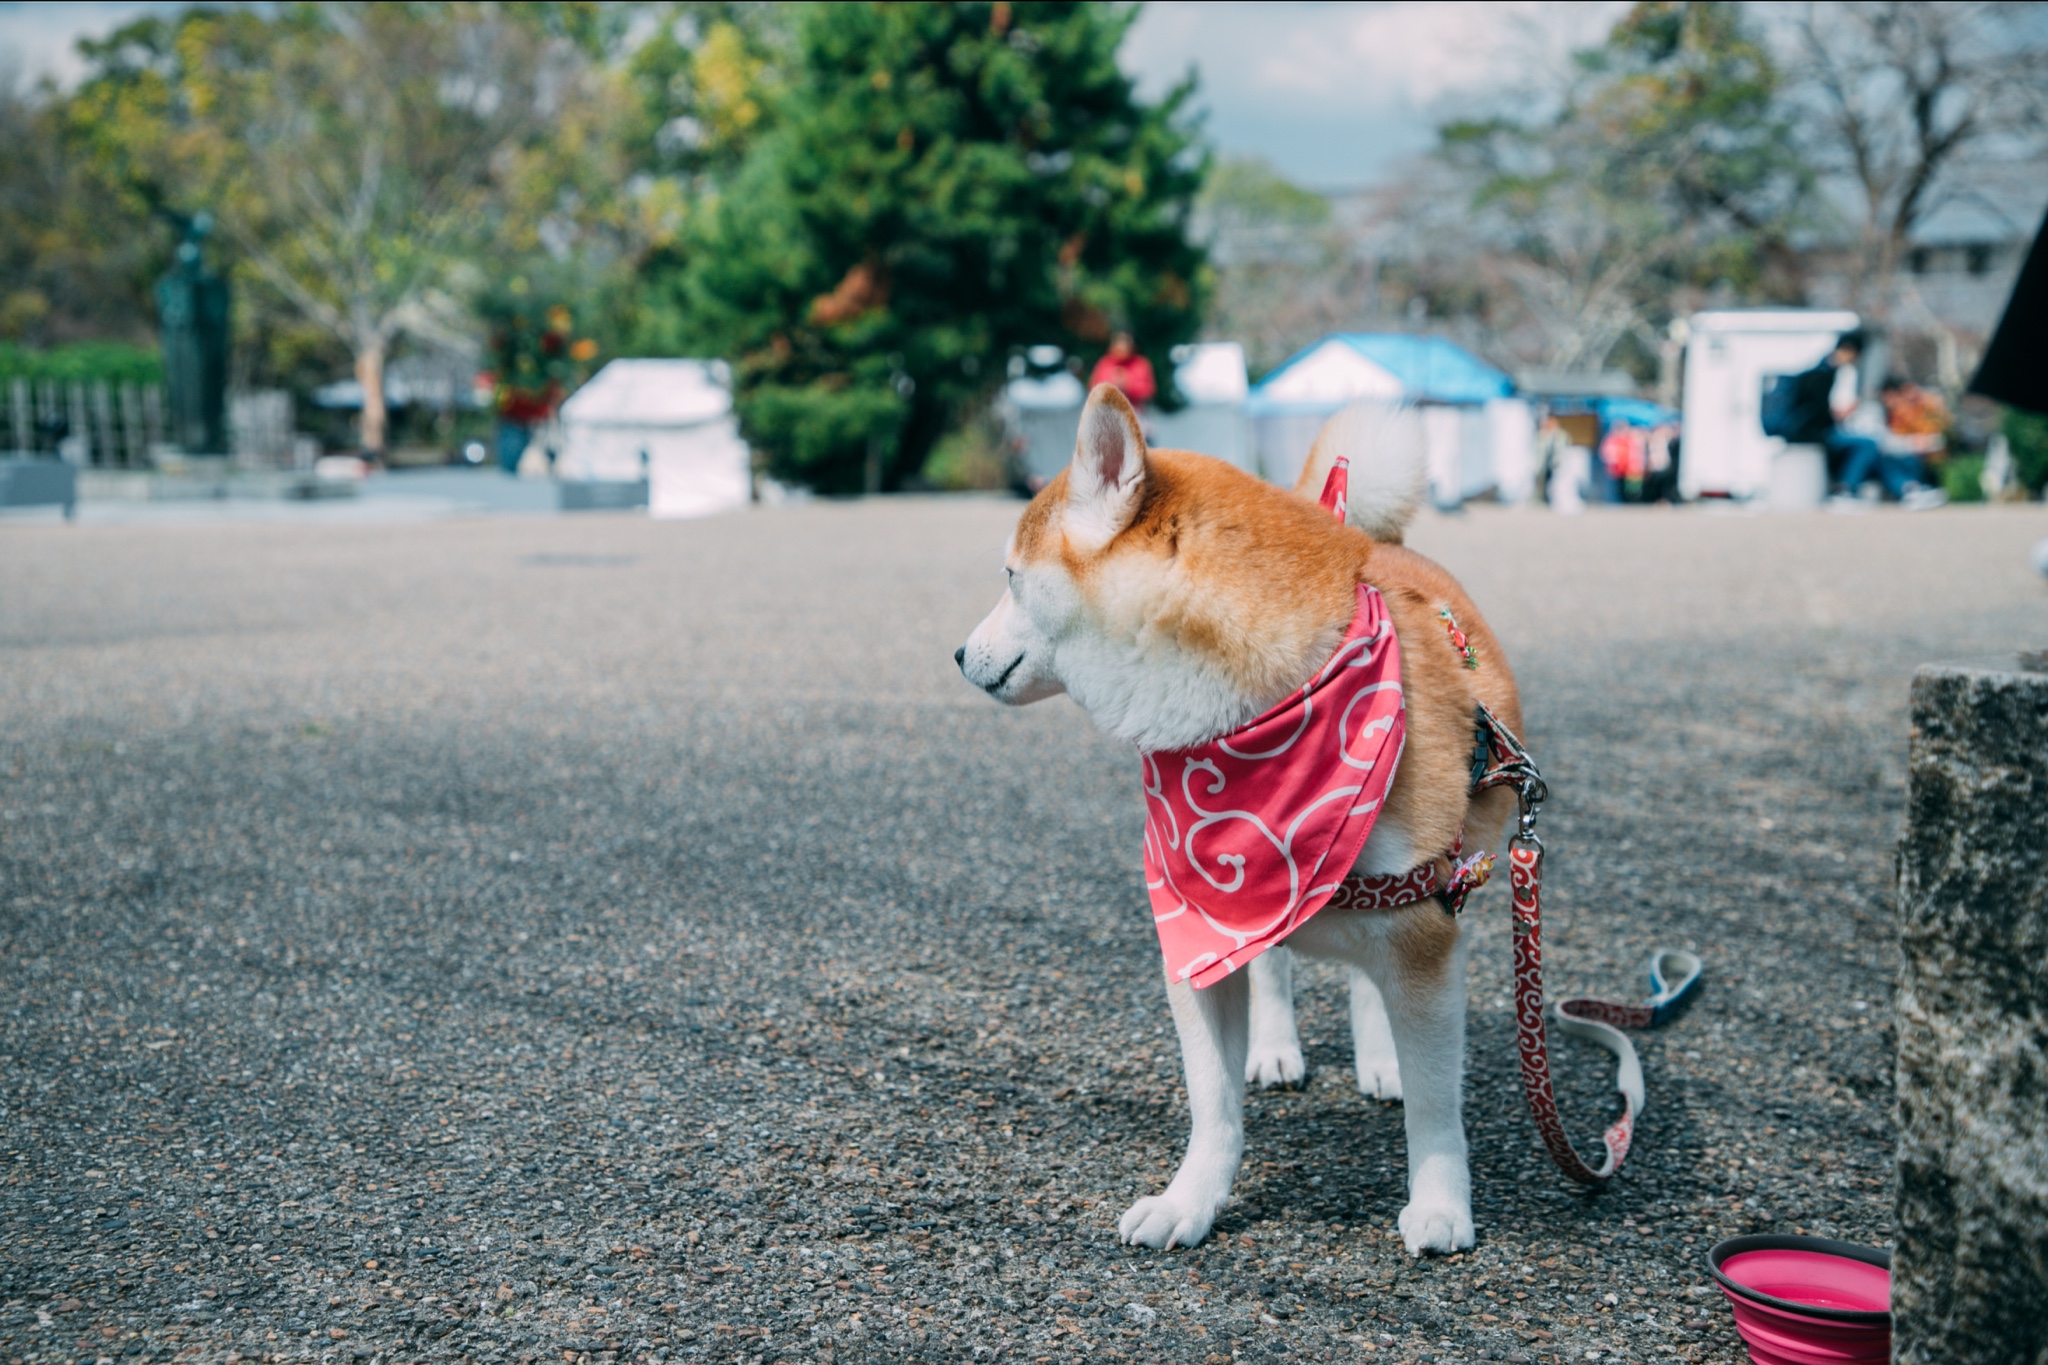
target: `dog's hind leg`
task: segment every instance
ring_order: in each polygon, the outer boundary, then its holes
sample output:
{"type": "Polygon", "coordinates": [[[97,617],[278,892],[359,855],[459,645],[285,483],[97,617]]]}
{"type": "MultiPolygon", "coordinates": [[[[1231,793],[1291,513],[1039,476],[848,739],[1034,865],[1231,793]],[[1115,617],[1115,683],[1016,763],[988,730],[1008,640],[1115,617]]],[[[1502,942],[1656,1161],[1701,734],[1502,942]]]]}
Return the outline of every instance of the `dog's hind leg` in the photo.
{"type": "Polygon", "coordinates": [[[1383,995],[1402,1086],[1409,1169],[1409,1202],[1398,1218],[1399,1227],[1410,1254],[1454,1251],[1474,1245],[1467,1144],[1462,1118],[1462,1075],[1465,1047],[1464,954],[1458,924],[1434,898],[1389,916],[1367,936],[1365,965],[1383,995]]]}
{"type": "Polygon", "coordinates": [[[1305,1077],[1305,1064],[1300,1045],[1293,1002],[1293,956],[1284,946],[1271,948],[1254,959],[1247,969],[1250,978],[1249,1041],[1244,1080],[1267,1087],[1297,1084],[1305,1077]]]}
{"type": "MultiPolygon", "coordinates": [[[[1366,1096],[1387,1100],[1402,1099],[1401,1077],[1396,1048],[1384,997],[1370,975],[1362,968],[1354,965],[1350,970],[1350,1013],[1354,1051],[1355,1071],[1359,1088],[1366,1096]]],[[[1256,1020],[1257,999],[1254,995],[1254,1016],[1256,1020]]]]}
{"type": "Polygon", "coordinates": [[[1243,1152],[1243,1107],[1249,985],[1245,972],[1237,972],[1198,992],[1185,982],[1169,982],[1169,998],[1181,1044],[1191,1113],[1191,1134],[1186,1153],[1172,1181],[1161,1194],[1138,1200],[1119,1220],[1119,1236],[1127,1243],[1158,1248],[1196,1245],[1205,1239],[1230,1192],[1243,1152]]]}

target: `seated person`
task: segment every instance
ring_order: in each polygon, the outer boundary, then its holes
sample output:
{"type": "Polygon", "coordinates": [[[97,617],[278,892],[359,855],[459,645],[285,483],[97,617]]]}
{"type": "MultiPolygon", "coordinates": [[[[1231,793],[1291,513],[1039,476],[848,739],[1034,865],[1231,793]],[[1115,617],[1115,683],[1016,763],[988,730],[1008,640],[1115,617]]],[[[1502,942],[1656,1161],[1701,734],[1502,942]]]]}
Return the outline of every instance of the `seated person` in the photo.
{"type": "Polygon", "coordinates": [[[1925,510],[1945,504],[1946,493],[1928,483],[1927,457],[1943,451],[1949,412],[1939,396],[1895,376],[1887,378],[1879,390],[1883,416],[1874,438],[1874,449],[1859,449],[1844,471],[1844,482],[1853,494],[1874,477],[1885,491],[1911,510],[1925,510]]]}
{"type": "Polygon", "coordinates": [[[1839,487],[1838,497],[1850,501],[1870,481],[1881,483],[1883,490],[1913,510],[1924,510],[1946,503],[1945,494],[1924,484],[1918,457],[1887,456],[1879,438],[1854,431],[1849,423],[1859,407],[1857,367],[1866,343],[1860,330],[1843,334],[1827,357],[1795,379],[1793,431],[1786,437],[1789,442],[1821,445],[1826,451],[1831,482],[1839,487]]]}
{"type": "Polygon", "coordinates": [[[1952,420],[1946,404],[1940,396],[1898,376],[1890,376],[1880,387],[1879,398],[1885,413],[1886,435],[1879,440],[1887,454],[1916,456],[1931,463],[1946,451],[1945,437],[1952,420]]]}
{"type": "Polygon", "coordinates": [[[1857,408],[1858,379],[1856,366],[1866,343],[1862,331],[1850,331],[1840,336],[1834,348],[1817,365],[1795,377],[1790,428],[1785,437],[1789,444],[1821,445],[1825,450],[1830,484],[1839,487],[1844,484],[1850,463],[1876,459],[1876,440],[1848,431],[1842,424],[1857,408]]]}

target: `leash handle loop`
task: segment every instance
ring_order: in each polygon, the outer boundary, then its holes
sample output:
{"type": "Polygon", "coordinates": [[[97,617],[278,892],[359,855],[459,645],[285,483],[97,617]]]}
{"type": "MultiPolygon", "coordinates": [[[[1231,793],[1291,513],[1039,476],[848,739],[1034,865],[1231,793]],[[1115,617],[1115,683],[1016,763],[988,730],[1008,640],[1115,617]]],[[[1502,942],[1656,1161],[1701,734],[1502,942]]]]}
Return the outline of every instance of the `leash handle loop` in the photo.
{"type": "Polygon", "coordinates": [[[1651,1026],[1664,1024],[1680,1010],[1700,981],[1704,965],[1696,955],[1682,950],[1661,949],[1651,955],[1648,972],[1652,994],[1647,1003],[1651,1026]]]}

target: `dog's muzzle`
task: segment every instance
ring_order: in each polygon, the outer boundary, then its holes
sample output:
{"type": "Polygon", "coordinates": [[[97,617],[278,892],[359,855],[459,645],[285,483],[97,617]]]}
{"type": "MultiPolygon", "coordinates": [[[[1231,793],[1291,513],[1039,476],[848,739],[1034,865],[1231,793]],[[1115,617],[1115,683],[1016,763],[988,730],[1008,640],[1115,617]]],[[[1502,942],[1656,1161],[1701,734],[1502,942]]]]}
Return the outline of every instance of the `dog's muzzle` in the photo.
{"type": "Polygon", "coordinates": [[[1005,667],[997,677],[987,682],[977,680],[967,667],[966,650],[964,646],[954,651],[954,660],[965,678],[991,696],[996,696],[1015,674],[1029,652],[1022,652],[1005,667]]]}

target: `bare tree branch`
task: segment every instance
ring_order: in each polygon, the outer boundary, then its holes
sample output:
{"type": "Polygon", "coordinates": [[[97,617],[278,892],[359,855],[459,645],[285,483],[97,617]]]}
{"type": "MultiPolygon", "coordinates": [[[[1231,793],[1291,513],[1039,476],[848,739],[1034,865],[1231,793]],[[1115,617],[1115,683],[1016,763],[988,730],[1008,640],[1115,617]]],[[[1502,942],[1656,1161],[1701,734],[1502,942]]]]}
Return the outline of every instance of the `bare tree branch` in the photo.
{"type": "Polygon", "coordinates": [[[1821,169],[1854,188],[1856,244],[1850,302],[1868,315],[1882,321],[1899,299],[1898,273],[1918,227],[1962,189],[1969,175],[1987,163],[2039,164],[2048,175],[2048,7],[1976,0],[1854,0],[1805,6],[1795,24],[1800,58],[1794,74],[1810,115],[1804,124],[1807,148],[1821,169]]]}

